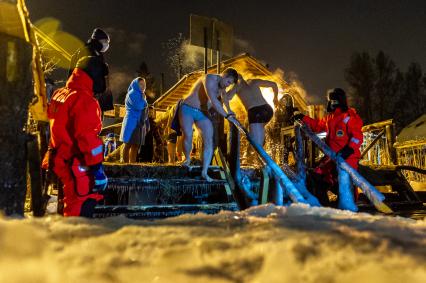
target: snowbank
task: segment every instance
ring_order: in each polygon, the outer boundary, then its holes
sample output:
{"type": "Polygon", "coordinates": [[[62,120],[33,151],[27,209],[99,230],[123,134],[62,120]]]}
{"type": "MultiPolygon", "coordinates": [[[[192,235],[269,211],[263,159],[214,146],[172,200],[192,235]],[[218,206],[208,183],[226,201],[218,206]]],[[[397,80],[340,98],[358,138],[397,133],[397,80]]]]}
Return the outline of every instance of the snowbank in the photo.
{"type": "Polygon", "coordinates": [[[399,282],[426,282],[426,221],[358,214],[323,208],[309,208],[298,204],[284,209],[268,205],[237,213],[223,213],[216,215],[187,215],[159,221],[137,221],[120,217],[93,220],[52,216],[39,219],[28,218],[19,220],[0,218],[0,282],[50,283],[105,282],[259,282],[399,282]]]}

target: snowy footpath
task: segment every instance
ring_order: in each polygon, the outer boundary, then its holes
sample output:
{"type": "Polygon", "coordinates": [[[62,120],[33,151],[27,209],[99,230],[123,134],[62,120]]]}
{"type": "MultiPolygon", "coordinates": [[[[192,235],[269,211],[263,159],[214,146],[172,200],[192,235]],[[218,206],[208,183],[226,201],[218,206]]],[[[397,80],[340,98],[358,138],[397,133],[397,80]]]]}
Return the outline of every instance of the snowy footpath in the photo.
{"type": "Polygon", "coordinates": [[[370,282],[397,283],[426,282],[426,220],[414,220],[397,217],[373,216],[366,214],[357,214],[324,208],[309,208],[300,204],[285,208],[267,205],[236,213],[227,212],[216,215],[187,215],[163,220],[151,221],[132,220],[121,217],[102,219],[63,218],[56,216],[48,216],[40,219],[28,218],[18,220],[0,217],[0,283],[32,283],[163,282],[179,283],[184,282],[263,282],[267,283],[282,282],[323,282],[327,283],[354,282],[370,282]]]}

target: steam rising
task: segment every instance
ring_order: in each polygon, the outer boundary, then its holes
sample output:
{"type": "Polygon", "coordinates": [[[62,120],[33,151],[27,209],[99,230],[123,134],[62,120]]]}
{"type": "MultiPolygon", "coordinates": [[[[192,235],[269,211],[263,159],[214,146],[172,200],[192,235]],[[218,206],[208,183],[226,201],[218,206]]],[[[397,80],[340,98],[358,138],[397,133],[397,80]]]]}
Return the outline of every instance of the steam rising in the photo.
{"type": "Polygon", "coordinates": [[[241,53],[248,53],[253,54],[255,53],[255,49],[254,48],[250,43],[250,42],[239,37],[235,36],[234,37],[234,45],[236,54],[241,53]]]}
{"type": "Polygon", "coordinates": [[[198,69],[202,68],[204,60],[204,49],[200,47],[191,45],[189,44],[189,40],[184,37],[182,33],[180,33],[175,37],[168,40],[163,46],[165,53],[165,58],[176,77],[179,79],[186,74],[194,71],[198,69]]]}
{"type": "Polygon", "coordinates": [[[113,94],[118,94],[124,92],[126,92],[129,85],[132,80],[134,79],[131,74],[127,71],[122,69],[118,69],[111,67],[109,76],[110,86],[111,90],[113,94]]]}
{"type": "MultiPolygon", "coordinates": [[[[292,72],[286,75],[282,69],[278,68],[273,71],[271,75],[258,76],[250,72],[246,62],[243,61],[233,66],[246,80],[253,79],[261,79],[273,81],[277,83],[279,89],[278,100],[282,98],[284,93],[289,93],[293,98],[296,96],[300,97],[305,100],[307,100],[308,96],[306,91],[301,81],[299,81],[296,74],[292,72]]],[[[262,87],[261,91],[268,103],[272,106],[274,106],[273,101],[273,93],[271,89],[263,88],[262,87]]],[[[237,108],[236,104],[241,103],[238,101],[234,102],[234,99],[230,104],[237,108]]]]}

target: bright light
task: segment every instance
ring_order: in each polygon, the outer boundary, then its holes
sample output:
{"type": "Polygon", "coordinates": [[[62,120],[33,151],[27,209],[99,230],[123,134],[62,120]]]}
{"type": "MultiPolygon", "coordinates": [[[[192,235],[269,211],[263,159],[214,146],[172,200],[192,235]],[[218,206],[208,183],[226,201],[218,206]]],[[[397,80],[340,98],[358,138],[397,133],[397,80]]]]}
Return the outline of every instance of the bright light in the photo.
{"type": "MultiPolygon", "coordinates": [[[[274,102],[273,104],[274,94],[272,88],[265,88],[261,87],[260,89],[265,99],[272,108],[274,109],[274,102]]],[[[281,99],[283,96],[283,92],[280,88],[278,94],[278,99],[281,99]]]]}

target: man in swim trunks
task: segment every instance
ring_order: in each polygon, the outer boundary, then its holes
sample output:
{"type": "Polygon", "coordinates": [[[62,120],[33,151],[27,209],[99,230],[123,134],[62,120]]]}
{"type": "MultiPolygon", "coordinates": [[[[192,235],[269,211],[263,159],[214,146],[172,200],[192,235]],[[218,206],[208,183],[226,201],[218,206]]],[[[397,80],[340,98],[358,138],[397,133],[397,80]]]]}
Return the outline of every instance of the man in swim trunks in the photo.
{"type": "Polygon", "coordinates": [[[215,74],[207,74],[202,76],[195,84],[192,88],[189,95],[183,100],[179,110],[179,123],[183,133],[183,143],[185,159],[183,165],[190,165],[190,154],[192,147],[193,124],[195,124],[201,133],[203,141],[203,160],[202,177],[208,181],[213,181],[208,175],[207,171],[211,161],[213,153],[213,125],[209,117],[208,111],[211,106],[222,116],[234,123],[238,122],[235,118],[235,113],[226,113],[218,97],[226,92],[226,88],[232,84],[236,84],[238,80],[238,74],[235,69],[229,68],[219,75],[215,74]]]}
{"type": "Polygon", "coordinates": [[[275,82],[261,79],[250,79],[246,81],[241,75],[239,75],[238,84],[235,84],[233,88],[226,93],[224,101],[224,104],[229,113],[233,113],[230,108],[229,102],[235,94],[237,94],[248,113],[249,127],[250,135],[255,142],[262,146],[265,138],[265,125],[273,118],[273,110],[263,96],[260,87],[268,88],[272,88],[274,95],[274,100],[276,100],[278,96],[278,87],[275,82]]]}

